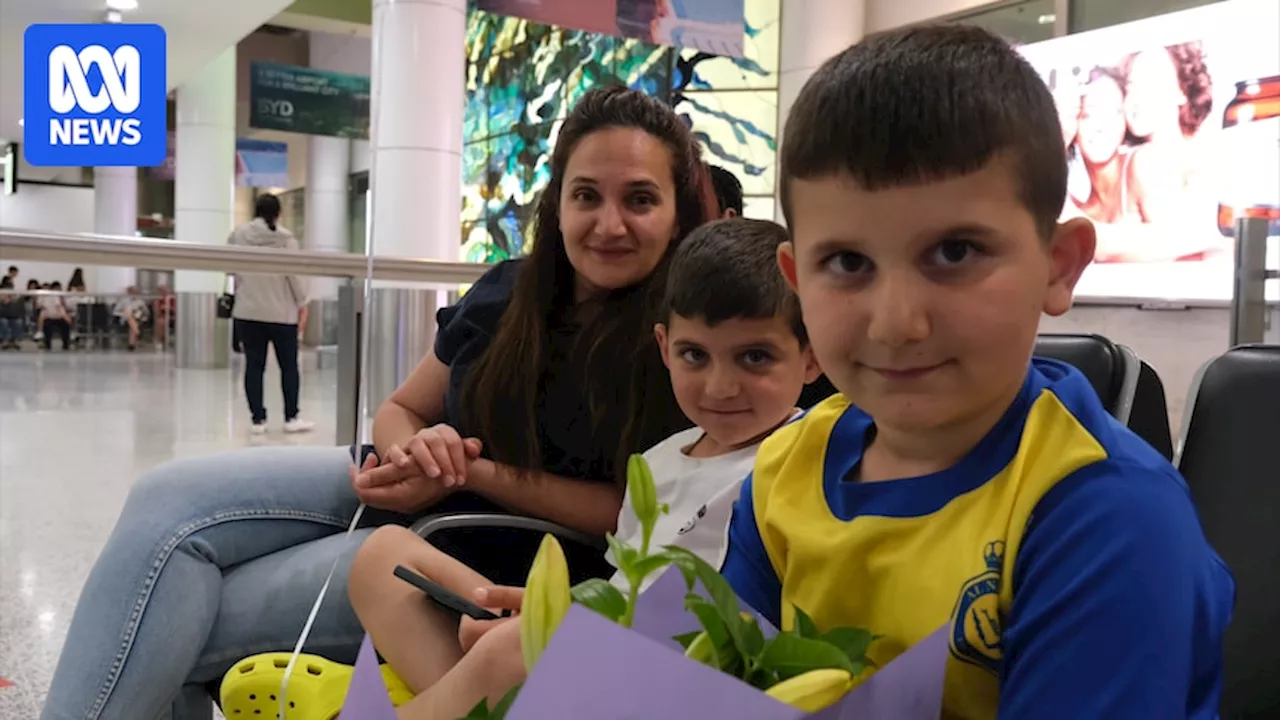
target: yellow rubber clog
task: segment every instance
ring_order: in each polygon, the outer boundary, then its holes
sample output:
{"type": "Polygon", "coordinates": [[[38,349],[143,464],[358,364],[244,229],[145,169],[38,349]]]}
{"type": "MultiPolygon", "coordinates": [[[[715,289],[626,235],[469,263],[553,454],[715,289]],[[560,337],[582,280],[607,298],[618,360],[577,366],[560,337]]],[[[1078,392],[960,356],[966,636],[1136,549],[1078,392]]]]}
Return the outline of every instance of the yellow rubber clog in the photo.
{"type": "MultiPolygon", "coordinates": [[[[221,683],[221,708],[227,720],[255,720],[279,717],[279,692],[290,657],[290,653],[265,653],[244,659],[230,669],[221,683]]],[[[353,673],[354,668],[311,655],[300,655],[291,676],[285,720],[334,720],[340,713],[353,673]]],[[[413,698],[413,694],[389,666],[384,664],[381,671],[393,705],[398,706],[413,698]]]]}

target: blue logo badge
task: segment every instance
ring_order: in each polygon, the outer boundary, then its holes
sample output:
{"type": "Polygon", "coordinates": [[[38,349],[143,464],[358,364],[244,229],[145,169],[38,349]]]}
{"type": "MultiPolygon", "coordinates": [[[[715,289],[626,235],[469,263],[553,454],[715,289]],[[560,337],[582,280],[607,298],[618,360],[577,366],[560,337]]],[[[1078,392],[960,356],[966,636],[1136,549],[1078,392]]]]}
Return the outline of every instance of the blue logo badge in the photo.
{"type": "Polygon", "coordinates": [[[1000,618],[999,597],[1001,586],[1001,573],[1005,548],[1004,542],[996,540],[987,544],[983,554],[985,570],[964,583],[952,615],[952,634],[950,642],[950,653],[959,660],[984,668],[993,673],[998,673],[1003,660],[1002,623],[1000,618]]]}
{"type": "Polygon", "coordinates": [[[38,24],[27,27],[24,37],[24,154],[33,166],[156,166],[165,162],[167,135],[166,35],[162,26],[151,24],[38,24]]]}

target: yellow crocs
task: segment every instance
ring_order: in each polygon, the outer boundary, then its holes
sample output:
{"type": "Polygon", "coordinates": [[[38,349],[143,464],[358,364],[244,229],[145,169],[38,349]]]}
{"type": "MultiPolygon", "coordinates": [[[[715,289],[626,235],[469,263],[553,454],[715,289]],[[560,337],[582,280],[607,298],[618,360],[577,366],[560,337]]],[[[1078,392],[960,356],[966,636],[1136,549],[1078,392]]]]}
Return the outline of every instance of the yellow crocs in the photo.
{"type": "MultiPolygon", "coordinates": [[[[244,659],[230,669],[221,683],[221,708],[227,720],[243,720],[278,717],[279,707],[278,698],[290,653],[265,653],[244,659]]],[[[353,673],[353,667],[332,662],[319,656],[300,655],[291,677],[285,720],[333,720],[339,716],[353,673]]],[[[381,671],[393,705],[398,706],[413,698],[413,694],[389,666],[384,664],[381,671]]]]}

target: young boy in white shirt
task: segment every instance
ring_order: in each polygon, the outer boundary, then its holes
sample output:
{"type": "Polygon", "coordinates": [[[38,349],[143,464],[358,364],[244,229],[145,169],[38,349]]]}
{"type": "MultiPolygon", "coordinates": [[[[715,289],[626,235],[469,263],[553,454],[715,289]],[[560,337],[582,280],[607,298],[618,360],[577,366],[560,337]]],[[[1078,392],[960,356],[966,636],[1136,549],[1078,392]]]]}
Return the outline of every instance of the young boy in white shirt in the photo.
{"type": "MultiPolygon", "coordinates": [[[[680,545],[718,566],[723,557],[731,511],[744,478],[750,472],[759,442],[798,414],[795,403],[803,387],[821,373],[810,351],[796,298],[777,269],[776,250],[788,238],[784,229],[772,222],[735,218],[705,225],[687,236],[671,262],[666,297],[666,322],[654,327],[680,408],[698,426],[670,437],[644,453],[655,480],[658,501],[671,507],[655,527],[650,546],[680,545]]],[[[401,564],[493,609],[518,608],[519,589],[490,587],[489,581],[402,527],[390,526],[379,529],[365,542],[354,561],[348,584],[352,604],[380,654],[418,696],[399,710],[402,718],[455,718],[464,715],[483,698],[497,699],[524,677],[516,623],[462,623],[392,573],[401,564]],[[405,608],[431,616],[427,623],[406,623],[405,608]]],[[[616,536],[638,546],[640,529],[628,501],[624,501],[616,536]]]]}

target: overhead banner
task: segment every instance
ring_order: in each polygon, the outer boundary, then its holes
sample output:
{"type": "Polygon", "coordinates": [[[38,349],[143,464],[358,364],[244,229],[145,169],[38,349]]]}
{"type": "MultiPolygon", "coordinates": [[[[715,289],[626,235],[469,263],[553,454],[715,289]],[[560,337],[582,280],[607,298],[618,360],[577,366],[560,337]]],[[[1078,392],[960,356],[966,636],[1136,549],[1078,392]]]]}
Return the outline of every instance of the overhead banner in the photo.
{"type": "Polygon", "coordinates": [[[250,70],[250,126],[255,128],[350,138],[367,139],[369,135],[371,83],[369,77],[259,61],[253,61],[250,70]]]}
{"type": "Polygon", "coordinates": [[[745,28],[743,0],[569,0],[477,0],[476,7],[483,11],[531,20],[538,23],[636,39],[655,44],[697,49],[719,55],[738,57],[743,56],[745,28]]]}
{"type": "MultiPolygon", "coordinates": [[[[1280,235],[1280,53],[1275,52],[1280,6],[1275,0],[1230,0],[1208,6],[1024,46],[1021,50],[1052,90],[1058,107],[1071,170],[1063,218],[1088,217],[1098,229],[1096,262],[1087,269],[1077,288],[1081,297],[1228,301],[1234,290],[1234,219],[1243,216],[1268,217],[1272,236],[1280,235]]],[[[1269,266],[1277,266],[1277,243],[1270,244],[1269,266]]],[[[1268,297],[1280,297],[1273,283],[1268,297]]]]}

